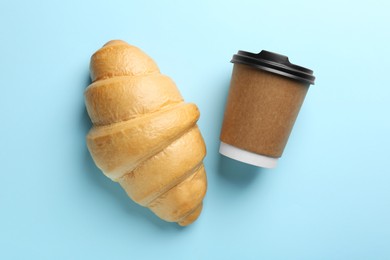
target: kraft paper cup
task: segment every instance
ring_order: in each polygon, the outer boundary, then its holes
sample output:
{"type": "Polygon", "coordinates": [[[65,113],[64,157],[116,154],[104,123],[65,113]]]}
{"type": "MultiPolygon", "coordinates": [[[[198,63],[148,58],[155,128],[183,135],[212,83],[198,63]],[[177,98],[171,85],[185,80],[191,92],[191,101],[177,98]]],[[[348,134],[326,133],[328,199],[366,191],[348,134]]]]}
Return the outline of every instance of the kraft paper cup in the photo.
{"type": "Polygon", "coordinates": [[[290,63],[288,57],[263,50],[257,54],[241,51],[234,55],[232,61],[234,65],[221,133],[220,153],[235,160],[265,168],[274,168],[282,154],[309,87],[315,80],[313,71],[290,63]]]}

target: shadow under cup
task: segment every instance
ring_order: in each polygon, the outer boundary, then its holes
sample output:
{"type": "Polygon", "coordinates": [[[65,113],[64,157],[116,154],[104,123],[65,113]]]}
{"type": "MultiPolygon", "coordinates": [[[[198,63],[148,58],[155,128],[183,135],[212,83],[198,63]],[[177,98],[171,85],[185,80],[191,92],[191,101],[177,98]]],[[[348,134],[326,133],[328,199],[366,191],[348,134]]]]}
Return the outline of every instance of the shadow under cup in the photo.
{"type": "Polygon", "coordinates": [[[313,71],[290,63],[286,56],[264,51],[257,54],[240,51],[231,59],[234,65],[221,134],[220,138],[221,142],[220,149],[221,154],[236,160],[261,167],[274,168],[282,154],[309,87],[314,81],[313,71]]]}

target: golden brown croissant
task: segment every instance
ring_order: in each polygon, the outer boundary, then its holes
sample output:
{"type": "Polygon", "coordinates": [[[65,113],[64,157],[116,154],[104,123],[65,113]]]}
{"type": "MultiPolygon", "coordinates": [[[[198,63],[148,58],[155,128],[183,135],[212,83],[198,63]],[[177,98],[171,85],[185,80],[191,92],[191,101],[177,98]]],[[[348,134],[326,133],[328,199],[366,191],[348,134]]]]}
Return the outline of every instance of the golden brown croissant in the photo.
{"type": "Polygon", "coordinates": [[[183,226],[188,225],[197,219],[202,209],[202,202],[206,192],[207,186],[206,176],[203,162],[206,152],[205,144],[196,123],[199,118],[199,111],[196,105],[184,102],[174,82],[168,77],[161,74],[155,62],[141,50],[122,41],[117,40],[109,42],[91,56],[90,68],[92,83],[85,91],[85,98],[87,110],[93,124],[92,128],[87,136],[87,145],[94,161],[107,177],[119,183],[136,203],[149,208],[160,218],[170,222],[177,222],[183,226]]]}

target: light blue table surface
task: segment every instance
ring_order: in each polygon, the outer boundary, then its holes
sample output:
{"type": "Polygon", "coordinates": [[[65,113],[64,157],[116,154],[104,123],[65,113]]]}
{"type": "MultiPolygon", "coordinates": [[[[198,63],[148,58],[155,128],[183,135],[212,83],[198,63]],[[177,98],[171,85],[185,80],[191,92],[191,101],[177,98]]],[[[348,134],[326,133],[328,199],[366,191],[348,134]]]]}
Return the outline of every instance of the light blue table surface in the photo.
{"type": "Polygon", "coordinates": [[[390,5],[388,1],[121,1],[17,1],[3,0],[0,4],[0,145],[0,259],[390,259],[390,5]],[[83,91],[89,83],[89,59],[90,55],[110,39],[122,39],[141,48],[155,59],[163,73],[173,78],[187,101],[196,102],[201,112],[199,124],[207,145],[208,152],[205,162],[209,184],[202,214],[195,224],[185,228],[161,221],[148,210],[132,202],[118,185],[105,177],[95,166],[86,148],[85,137],[91,125],[84,106],[83,91]],[[232,67],[230,58],[239,49],[255,52],[264,49],[288,55],[291,61],[314,70],[317,85],[311,87],[278,167],[272,170],[255,168],[220,156],[218,152],[220,131],[232,67]]]}

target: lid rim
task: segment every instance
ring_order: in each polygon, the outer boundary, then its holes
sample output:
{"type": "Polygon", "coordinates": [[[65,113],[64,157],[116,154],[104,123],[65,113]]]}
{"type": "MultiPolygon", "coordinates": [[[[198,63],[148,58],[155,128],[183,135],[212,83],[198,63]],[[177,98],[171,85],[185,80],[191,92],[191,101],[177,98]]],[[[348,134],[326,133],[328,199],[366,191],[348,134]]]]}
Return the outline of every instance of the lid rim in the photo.
{"type": "Polygon", "coordinates": [[[240,57],[243,59],[237,61],[237,59],[232,58],[232,62],[244,62],[248,64],[248,65],[261,66],[265,66],[265,67],[269,66],[274,69],[279,70],[281,70],[285,72],[292,72],[294,73],[289,73],[294,75],[297,74],[297,76],[303,76],[303,78],[308,78],[312,79],[313,77],[313,75],[308,73],[303,72],[298,70],[292,69],[283,64],[279,64],[275,62],[270,61],[256,60],[251,58],[245,57],[240,57]],[[246,60],[251,60],[249,61],[246,60]]]}
{"type": "MultiPolygon", "coordinates": [[[[278,63],[273,61],[265,60],[261,60],[250,57],[241,56],[241,58],[248,59],[258,62],[263,63],[270,64],[268,65],[279,67],[285,69],[286,69],[297,72],[297,73],[301,73],[309,76],[313,76],[313,71],[310,70],[303,67],[298,66],[294,64],[294,66],[296,66],[304,69],[308,71],[308,72],[301,70],[295,69],[297,68],[286,66],[288,65],[278,63]]],[[[238,55],[234,55],[233,57],[234,57],[238,55]]],[[[293,65],[292,63],[291,65],[293,65]]]]}
{"type": "Polygon", "coordinates": [[[309,80],[298,76],[281,71],[263,66],[250,64],[249,63],[241,62],[233,62],[232,60],[232,63],[236,63],[238,64],[245,65],[258,69],[276,74],[289,78],[295,80],[305,83],[308,83],[312,85],[315,85],[314,80],[309,80]]]}

